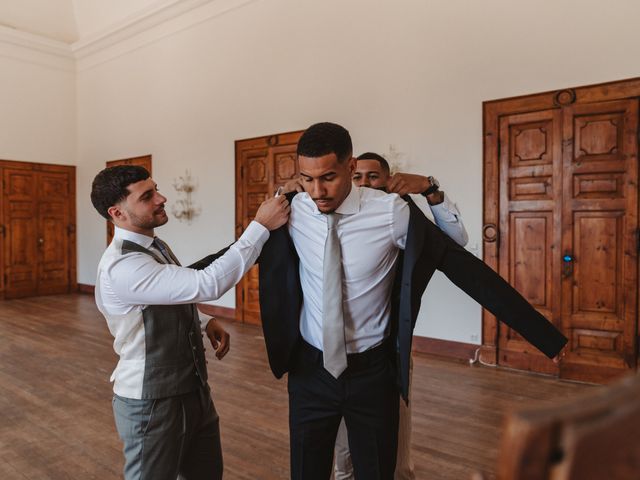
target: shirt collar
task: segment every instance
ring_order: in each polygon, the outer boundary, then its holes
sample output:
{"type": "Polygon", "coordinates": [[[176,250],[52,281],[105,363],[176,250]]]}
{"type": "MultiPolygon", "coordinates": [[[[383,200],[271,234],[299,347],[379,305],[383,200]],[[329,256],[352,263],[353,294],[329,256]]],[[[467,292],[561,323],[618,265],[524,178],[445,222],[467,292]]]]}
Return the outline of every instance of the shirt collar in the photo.
{"type": "Polygon", "coordinates": [[[124,229],[115,226],[114,231],[114,238],[131,241],[138,244],[147,249],[149,249],[153,242],[154,238],[146,235],[141,234],[124,229]]]}
{"type": "MultiPolygon", "coordinates": [[[[351,215],[359,212],[360,206],[360,195],[359,188],[352,184],[351,185],[351,190],[347,196],[334,212],[336,213],[346,215],[351,215]]],[[[312,209],[312,213],[316,215],[322,215],[318,208],[309,195],[305,193],[306,198],[310,203],[312,209]]]]}

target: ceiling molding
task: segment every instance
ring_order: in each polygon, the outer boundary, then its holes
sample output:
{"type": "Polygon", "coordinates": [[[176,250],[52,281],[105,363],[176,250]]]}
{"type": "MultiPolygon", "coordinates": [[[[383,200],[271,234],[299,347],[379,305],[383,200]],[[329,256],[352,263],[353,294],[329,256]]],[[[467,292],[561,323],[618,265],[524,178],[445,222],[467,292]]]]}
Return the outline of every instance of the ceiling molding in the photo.
{"type": "Polygon", "coordinates": [[[26,32],[0,25],[0,42],[2,43],[37,51],[43,53],[69,59],[73,59],[74,55],[71,48],[67,43],[47,38],[43,36],[26,32]]]}
{"type": "MultiPolygon", "coordinates": [[[[146,37],[136,45],[131,45],[132,49],[138,47],[140,43],[147,44],[171,34],[246,4],[257,0],[166,0],[156,3],[102,32],[84,38],[72,44],[71,49],[78,61],[118,45],[116,57],[124,53],[122,43],[135,37],[146,37]]],[[[102,58],[98,63],[106,60],[102,58]]]]}
{"type": "Polygon", "coordinates": [[[0,56],[12,58],[41,65],[66,70],[82,71],[121,56],[173,34],[185,30],[205,21],[260,0],[161,0],[156,3],[102,32],[84,38],[70,45],[66,43],[35,34],[0,25],[0,56]]]}

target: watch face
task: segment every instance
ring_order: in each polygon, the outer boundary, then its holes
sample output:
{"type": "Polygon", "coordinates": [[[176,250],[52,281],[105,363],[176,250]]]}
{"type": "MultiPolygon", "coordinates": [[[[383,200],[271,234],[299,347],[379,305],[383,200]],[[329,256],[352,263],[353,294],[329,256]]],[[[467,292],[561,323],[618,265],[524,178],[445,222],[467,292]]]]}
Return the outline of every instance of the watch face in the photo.
{"type": "Polygon", "coordinates": [[[431,176],[428,177],[428,178],[431,184],[439,189],[440,185],[438,181],[435,177],[431,176]]]}

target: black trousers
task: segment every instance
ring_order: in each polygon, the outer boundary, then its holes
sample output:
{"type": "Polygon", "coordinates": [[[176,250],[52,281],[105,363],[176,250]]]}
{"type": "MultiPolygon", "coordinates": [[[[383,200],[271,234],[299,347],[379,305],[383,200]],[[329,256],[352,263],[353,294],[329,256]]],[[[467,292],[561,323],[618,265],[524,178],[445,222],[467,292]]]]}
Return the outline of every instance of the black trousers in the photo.
{"type": "Polygon", "coordinates": [[[391,343],[386,341],[379,346],[362,353],[348,355],[348,367],[338,379],[333,378],[323,367],[322,352],[303,341],[296,353],[294,367],[288,376],[291,456],[291,479],[296,480],[327,480],[331,477],[334,447],[340,421],[344,417],[348,433],[348,438],[356,480],[392,480],[394,475],[397,446],[399,396],[397,388],[391,343]]]}

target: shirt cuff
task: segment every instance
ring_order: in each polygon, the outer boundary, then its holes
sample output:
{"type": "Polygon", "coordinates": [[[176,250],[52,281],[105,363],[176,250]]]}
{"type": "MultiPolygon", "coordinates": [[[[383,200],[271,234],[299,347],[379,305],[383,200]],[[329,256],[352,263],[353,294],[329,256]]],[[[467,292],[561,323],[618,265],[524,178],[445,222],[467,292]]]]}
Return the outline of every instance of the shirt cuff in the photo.
{"type": "Polygon", "coordinates": [[[268,239],[270,235],[269,230],[257,221],[251,221],[241,236],[241,240],[245,240],[251,244],[259,246],[263,246],[268,239]]]}
{"type": "Polygon", "coordinates": [[[437,220],[448,222],[457,222],[460,214],[455,205],[448,197],[445,193],[443,202],[439,204],[435,205],[429,205],[432,212],[434,216],[437,220]]]}
{"type": "Polygon", "coordinates": [[[206,326],[213,317],[209,315],[203,313],[198,310],[198,312],[200,323],[201,329],[201,333],[205,333],[206,326]]]}

